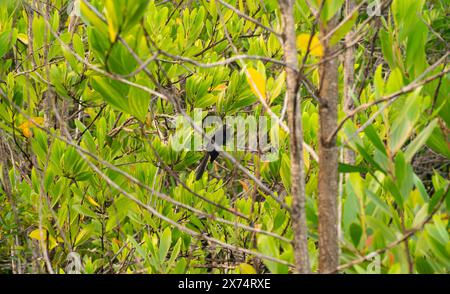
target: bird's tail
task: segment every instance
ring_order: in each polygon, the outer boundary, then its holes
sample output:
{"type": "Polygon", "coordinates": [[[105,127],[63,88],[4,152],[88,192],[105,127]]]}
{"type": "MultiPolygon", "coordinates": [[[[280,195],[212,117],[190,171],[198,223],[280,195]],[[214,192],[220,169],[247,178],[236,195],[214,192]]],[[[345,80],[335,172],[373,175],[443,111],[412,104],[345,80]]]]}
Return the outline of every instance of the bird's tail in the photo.
{"type": "Polygon", "coordinates": [[[206,153],[197,169],[196,174],[196,180],[199,181],[197,180],[201,179],[207,165],[209,157],[209,153],[206,153]]]}

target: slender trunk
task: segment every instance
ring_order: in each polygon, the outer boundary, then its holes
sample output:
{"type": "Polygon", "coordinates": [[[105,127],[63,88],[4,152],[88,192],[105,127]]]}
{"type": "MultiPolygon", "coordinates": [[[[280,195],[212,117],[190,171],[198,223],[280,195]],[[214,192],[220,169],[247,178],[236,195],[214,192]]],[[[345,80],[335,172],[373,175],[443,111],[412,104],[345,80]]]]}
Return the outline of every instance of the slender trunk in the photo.
{"type": "Polygon", "coordinates": [[[293,198],[292,209],[292,225],[294,233],[294,241],[295,271],[298,273],[310,273],[310,268],[307,241],[307,229],[305,209],[305,188],[304,171],[303,148],[302,144],[303,140],[301,121],[301,107],[299,94],[297,95],[299,86],[298,79],[298,62],[297,55],[295,25],[293,13],[294,9],[294,0],[279,0],[281,10],[283,23],[283,48],[285,61],[287,65],[286,70],[287,96],[288,102],[287,110],[288,114],[288,124],[290,132],[291,185],[291,193],[293,198]]]}
{"type": "MultiPolygon", "coordinates": [[[[323,57],[324,61],[320,68],[320,91],[319,120],[320,124],[319,129],[319,155],[318,198],[318,207],[319,223],[318,227],[319,235],[319,273],[333,272],[337,269],[339,260],[338,231],[338,158],[339,154],[335,138],[327,142],[328,138],[337,126],[338,88],[338,59],[330,57],[333,50],[326,39],[323,43],[325,53],[323,57]]],[[[326,24],[321,23],[320,33],[323,38],[337,24],[337,17],[335,16],[326,24]]]]}
{"type": "MultiPolygon", "coordinates": [[[[355,60],[354,55],[354,47],[352,46],[346,49],[344,57],[344,67],[343,65],[344,73],[344,112],[348,115],[354,108],[354,102],[352,96],[354,93],[354,64],[355,60]]],[[[354,151],[350,149],[346,149],[344,153],[344,162],[348,164],[354,164],[355,160],[355,156],[354,151]]],[[[346,0],[346,15],[350,14],[355,7],[355,4],[354,0],[346,0]]],[[[352,38],[352,34],[348,33],[345,38],[345,45],[348,46],[351,44],[352,38]]]]}
{"type": "MultiPolygon", "coordinates": [[[[50,82],[51,78],[50,73],[49,55],[50,37],[51,33],[49,28],[46,26],[44,29],[44,40],[43,55],[45,70],[47,81],[47,88],[44,94],[43,100],[44,120],[44,125],[46,128],[55,127],[55,123],[53,117],[53,113],[52,108],[53,102],[52,100],[56,98],[53,92],[52,86],[50,82]]],[[[44,13],[44,17],[46,22],[50,22],[50,1],[47,0],[44,5],[42,2],[42,10],[44,13]]]]}

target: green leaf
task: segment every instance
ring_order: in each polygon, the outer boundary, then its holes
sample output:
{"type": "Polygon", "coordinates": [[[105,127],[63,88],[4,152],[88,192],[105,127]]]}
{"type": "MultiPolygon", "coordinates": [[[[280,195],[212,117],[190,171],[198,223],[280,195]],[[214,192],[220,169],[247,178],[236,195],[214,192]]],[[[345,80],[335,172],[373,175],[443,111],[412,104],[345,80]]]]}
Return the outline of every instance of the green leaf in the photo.
{"type": "Polygon", "coordinates": [[[167,264],[167,269],[169,269],[174,265],[175,261],[178,256],[180,252],[182,241],[182,239],[180,238],[175,245],[173,249],[169,260],[167,264]]]}
{"type": "MultiPolygon", "coordinates": [[[[344,0],[337,0],[333,1],[327,1],[324,3],[320,19],[323,20],[324,24],[328,21],[339,11],[342,6],[344,2],[344,0]]],[[[312,0],[311,5],[317,10],[319,10],[322,5],[322,3],[321,5],[322,0],[312,0]]]]}
{"type": "Polygon", "coordinates": [[[440,128],[435,128],[428,140],[427,145],[436,152],[445,156],[450,159],[450,147],[448,143],[448,140],[440,128]]]}
{"type": "Polygon", "coordinates": [[[384,181],[384,186],[390,193],[393,197],[396,203],[401,207],[403,207],[403,198],[398,188],[395,183],[391,178],[392,177],[386,177],[384,181]]]}
{"type": "Polygon", "coordinates": [[[5,31],[0,33],[0,58],[1,58],[11,49],[12,43],[13,45],[15,43],[15,39],[11,30],[7,30],[5,31]]]}
{"type": "Polygon", "coordinates": [[[108,31],[110,39],[110,42],[113,43],[116,41],[117,36],[119,32],[122,21],[122,17],[121,10],[123,7],[124,3],[120,3],[123,1],[117,0],[106,0],[105,2],[106,18],[108,25],[108,31]]]}
{"type": "Polygon", "coordinates": [[[376,204],[376,206],[382,210],[389,215],[391,214],[390,208],[389,207],[386,203],[386,202],[381,199],[378,195],[373,192],[369,190],[366,190],[366,194],[371,201],[376,204]]]}
{"type": "Polygon", "coordinates": [[[170,227],[167,227],[164,231],[160,238],[159,245],[159,260],[162,262],[164,262],[167,254],[170,248],[170,247],[172,240],[171,230],[170,227]]]}
{"type": "Polygon", "coordinates": [[[85,21],[86,22],[92,26],[97,30],[104,34],[108,34],[108,28],[105,22],[93,11],[90,8],[90,7],[84,2],[88,0],[81,0],[80,2],[79,0],[81,16],[85,21]]]}
{"type": "Polygon", "coordinates": [[[414,129],[414,127],[420,116],[421,103],[421,96],[419,96],[420,89],[418,89],[408,96],[405,104],[402,111],[398,116],[394,122],[390,134],[390,140],[389,144],[390,148],[392,154],[395,154],[402,147],[404,143],[409,137],[414,129]]]}
{"type": "Polygon", "coordinates": [[[384,29],[381,29],[379,34],[380,36],[381,46],[383,55],[386,60],[391,68],[394,68],[396,65],[394,57],[394,42],[392,36],[389,32],[384,29]]]}
{"type": "MultiPolygon", "coordinates": [[[[400,90],[404,84],[403,79],[402,71],[398,67],[392,70],[386,83],[386,94],[393,93],[400,90]]],[[[414,92],[416,96],[420,90],[419,88],[419,91],[414,92]]]]}
{"type": "Polygon", "coordinates": [[[146,0],[136,0],[132,1],[126,1],[127,5],[127,9],[124,23],[123,28],[124,31],[128,31],[130,29],[135,25],[140,22],[143,16],[147,11],[147,7],[150,1],[146,0]]]}
{"type": "Polygon", "coordinates": [[[374,167],[378,170],[383,171],[385,171],[374,159],[367,151],[364,147],[357,143],[355,144],[358,151],[364,159],[368,162],[374,167]]]}
{"type": "MultiPolygon", "coordinates": [[[[274,257],[278,259],[280,255],[278,246],[274,239],[265,235],[259,235],[257,238],[257,247],[260,252],[266,255],[274,257]]],[[[263,259],[263,262],[267,267],[271,273],[277,274],[288,273],[288,266],[280,264],[276,262],[267,260],[268,259],[263,259]]]]}
{"type": "Polygon", "coordinates": [[[361,226],[355,223],[352,223],[349,228],[350,230],[350,234],[352,242],[355,247],[358,247],[363,232],[361,226]]]}
{"type": "Polygon", "coordinates": [[[434,119],[434,120],[430,122],[428,126],[424,129],[421,132],[408,146],[405,152],[405,160],[409,163],[417,152],[427,141],[429,137],[430,137],[437,125],[437,119],[434,119]]]}
{"type": "Polygon", "coordinates": [[[406,163],[405,158],[401,150],[397,155],[395,159],[395,168],[396,184],[401,194],[404,201],[407,199],[410,194],[413,187],[413,173],[412,166],[406,163]]]}
{"type": "Polygon", "coordinates": [[[287,191],[290,191],[291,187],[291,178],[290,163],[290,159],[288,155],[289,154],[283,153],[281,160],[280,175],[284,186],[287,191]]]}
{"type": "MultiPolygon", "coordinates": [[[[151,98],[149,93],[143,90],[136,87],[131,87],[130,90],[128,100],[129,105],[130,113],[140,120],[141,122],[145,121],[149,106],[150,101],[150,97],[151,98]]],[[[143,84],[146,82],[143,80],[139,80],[141,81],[136,81],[137,84],[143,84]]]]}
{"type": "Polygon", "coordinates": [[[347,34],[353,27],[359,15],[357,10],[356,10],[347,21],[338,28],[333,34],[330,39],[330,45],[334,45],[338,43],[343,37],[347,35],[347,34]]]}
{"type": "Polygon", "coordinates": [[[73,207],[74,210],[82,215],[94,218],[97,218],[97,216],[93,211],[86,207],[80,204],[74,204],[73,207]]]}
{"type": "Polygon", "coordinates": [[[339,163],[338,166],[338,171],[341,173],[367,173],[368,171],[368,169],[366,167],[362,165],[358,165],[356,166],[344,163],[339,163]]]}
{"type": "Polygon", "coordinates": [[[364,132],[375,147],[383,153],[386,154],[386,148],[384,144],[381,140],[376,132],[375,127],[374,129],[373,125],[370,125],[364,129],[364,132]]]}
{"type": "Polygon", "coordinates": [[[107,78],[97,77],[91,78],[92,87],[100,93],[107,103],[115,107],[119,110],[124,111],[130,113],[129,107],[128,106],[128,102],[126,98],[119,89],[119,85],[116,84],[118,83],[107,78]]]}

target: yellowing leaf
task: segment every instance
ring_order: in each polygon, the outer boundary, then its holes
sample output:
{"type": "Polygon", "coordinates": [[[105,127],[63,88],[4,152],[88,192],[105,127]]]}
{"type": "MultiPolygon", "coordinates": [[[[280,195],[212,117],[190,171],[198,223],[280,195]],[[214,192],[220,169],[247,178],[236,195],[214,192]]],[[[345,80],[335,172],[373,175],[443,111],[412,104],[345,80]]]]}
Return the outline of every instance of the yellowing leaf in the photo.
{"type": "Polygon", "coordinates": [[[94,206],[99,207],[101,206],[90,196],[87,196],[87,198],[88,202],[94,206]]]}
{"type": "Polygon", "coordinates": [[[254,267],[246,263],[241,263],[238,268],[239,268],[241,274],[256,274],[256,269],[255,271],[254,267]]]}
{"type": "Polygon", "coordinates": [[[305,149],[303,149],[304,161],[305,169],[307,172],[310,168],[310,160],[308,151],[305,149]]]}
{"type": "Polygon", "coordinates": [[[25,137],[28,138],[32,137],[32,133],[30,129],[31,128],[25,127],[23,129],[22,127],[22,132],[25,137]]]}
{"type": "Polygon", "coordinates": [[[211,91],[222,91],[226,89],[227,87],[227,85],[225,84],[220,84],[214,87],[210,87],[209,90],[209,91],[213,92],[211,91]]]}
{"type": "Polygon", "coordinates": [[[239,181],[241,184],[245,192],[247,192],[249,190],[249,186],[248,185],[245,181],[239,180],[239,181]]]}
{"type": "Polygon", "coordinates": [[[44,118],[40,117],[33,117],[33,118],[23,123],[18,127],[22,132],[22,133],[25,137],[30,138],[32,135],[31,128],[35,127],[35,124],[42,125],[43,125],[44,121],[44,118]]]}
{"type": "Polygon", "coordinates": [[[26,121],[19,126],[20,129],[33,127],[35,124],[42,125],[44,121],[45,120],[41,117],[34,117],[27,121],[26,121]]]}
{"type": "Polygon", "coordinates": [[[119,246],[121,246],[121,241],[116,238],[113,237],[112,240],[112,242],[118,245],[119,246]]]}
{"type": "Polygon", "coordinates": [[[27,35],[23,33],[19,33],[17,36],[18,41],[19,40],[26,45],[28,45],[28,37],[27,35]]]}
{"type": "Polygon", "coordinates": [[[110,40],[113,44],[115,42],[118,32],[118,30],[117,30],[112,22],[108,20],[108,29],[110,40]]]}
{"type": "MultiPolygon", "coordinates": [[[[309,49],[309,54],[313,56],[320,57],[322,57],[324,53],[324,50],[322,45],[320,41],[316,35],[314,35],[311,40],[311,43],[309,49]]],[[[297,38],[297,46],[301,51],[304,54],[306,54],[308,48],[308,44],[310,39],[311,38],[309,34],[301,33],[303,34],[298,35],[297,38]]]]}
{"type": "Polygon", "coordinates": [[[88,236],[88,230],[85,228],[83,228],[83,230],[82,228],[76,237],[75,240],[75,246],[76,246],[87,240],[86,236],[88,236]]]}
{"type": "Polygon", "coordinates": [[[42,117],[33,117],[32,120],[31,119],[30,124],[34,125],[31,121],[32,121],[37,124],[39,125],[43,125],[44,121],[44,118],[42,117]]]}
{"type": "Polygon", "coordinates": [[[96,15],[94,11],[91,10],[89,6],[84,2],[86,1],[79,1],[81,15],[83,19],[89,23],[92,26],[103,33],[108,33],[107,27],[106,25],[100,17],[96,15]]]}
{"type": "Polygon", "coordinates": [[[58,245],[58,242],[53,236],[49,236],[49,244],[48,249],[50,250],[54,248],[58,245]]]}
{"type": "Polygon", "coordinates": [[[118,34],[119,28],[119,7],[117,7],[117,1],[110,0],[106,0],[105,5],[106,14],[106,18],[108,26],[108,31],[110,39],[110,40],[113,44],[116,40],[118,34]]]}
{"type": "Polygon", "coordinates": [[[47,238],[47,231],[45,229],[39,230],[40,229],[36,229],[31,232],[30,231],[29,237],[33,239],[41,241],[45,241],[47,238]]]}
{"type": "Polygon", "coordinates": [[[248,68],[247,71],[247,81],[250,86],[252,91],[257,97],[261,97],[265,99],[266,99],[266,80],[263,75],[253,68],[248,68]]]}

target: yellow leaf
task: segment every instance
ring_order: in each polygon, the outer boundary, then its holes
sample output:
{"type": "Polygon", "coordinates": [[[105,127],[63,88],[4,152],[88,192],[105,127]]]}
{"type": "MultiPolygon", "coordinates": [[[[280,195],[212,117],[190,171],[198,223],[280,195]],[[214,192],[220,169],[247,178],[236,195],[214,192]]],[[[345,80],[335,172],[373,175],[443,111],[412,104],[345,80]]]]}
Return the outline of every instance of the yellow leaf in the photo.
{"type": "Polygon", "coordinates": [[[241,180],[238,181],[241,183],[241,184],[245,192],[247,192],[249,189],[249,187],[247,183],[241,180]]]}
{"type": "MultiPolygon", "coordinates": [[[[309,54],[313,56],[320,57],[322,57],[324,53],[324,50],[322,45],[320,41],[316,35],[314,35],[311,40],[311,43],[309,49],[309,54]]],[[[309,34],[301,33],[303,34],[298,35],[297,38],[297,46],[301,51],[304,54],[306,54],[308,48],[308,44],[310,39],[311,38],[309,34]]]]}
{"type": "Polygon", "coordinates": [[[23,128],[22,131],[23,135],[27,138],[28,138],[32,137],[32,133],[30,129],[31,128],[25,127],[27,128],[23,128]]]}
{"type": "Polygon", "coordinates": [[[111,0],[106,0],[105,2],[105,6],[106,18],[108,26],[108,30],[111,43],[115,43],[118,34],[119,28],[119,9],[121,8],[117,7],[117,1],[111,0]]]}
{"type": "Polygon", "coordinates": [[[18,128],[22,130],[26,128],[29,128],[29,122],[27,121],[18,126],[18,128]]]}
{"type": "Polygon", "coordinates": [[[111,43],[114,43],[116,39],[117,35],[118,32],[113,23],[113,22],[108,19],[108,30],[111,43]]]}
{"type": "Polygon", "coordinates": [[[29,237],[33,239],[35,239],[41,241],[45,241],[47,238],[47,231],[45,229],[39,230],[40,229],[36,229],[31,232],[30,231],[29,237]]]}
{"type": "Polygon", "coordinates": [[[27,121],[26,121],[20,125],[19,126],[18,128],[23,131],[22,132],[22,133],[25,137],[30,138],[32,135],[31,128],[35,127],[35,124],[42,125],[43,125],[44,121],[44,118],[40,117],[34,117],[27,121]]]}
{"type": "Polygon", "coordinates": [[[83,229],[82,228],[76,237],[75,240],[75,246],[79,245],[80,242],[84,239],[88,232],[88,230],[84,228],[83,229]]]}
{"type": "Polygon", "coordinates": [[[27,35],[23,33],[19,33],[17,36],[18,41],[19,40],[26,45],[28,45],[28,37],[27,35]]]}
{"type": "MultiPolygon", "coordinates": [[[[44,118],[42,117],[34,117],[30,120],[39,125],[43,125],[44,121],[44,118]]],[[[34,126],[34,124],[30,122],[31,126],[34,126]]]]}
{"type": "Polygon", "coordinates": [[[310,168],[310,161],[309,154],[306,149],[303,149],[304,160],[305,170],[306,171],[308,171],[310,168]]]}
{"type": "Polygon", "coordinates": [[[52,236],[49,236],[49,244],[48,249],[51,250],[57,246],[58,245],[58,241],[52,236]]]}
{"type": "Polygon", "coordinates": [[[243,274],[256,274],[256,269],[255,271],[254,267],[246,263],[241,263],[239,266],[240,273],[243,274]]]}
{"type": "Polygon", "coordinates": [[[215,87],[211,87],[210,86],[209,91],[213,92],[211,91],[222,91],[226,89],[227,87],[227,85],[225,84],[220,84],[215,87]]]}
{"type": "Polygon", "coordinates": [[[257,97],[261,97],[265,99],[266,99],[266,80],[263,75],[253,68],[248,68],[247,71],[247,81],[250,86],[252,91],[257,97]]]}
{"type": "Polygon", "coordinates": [[[91,196],[87,196],[87,198],[88,202],[92,204],[93,206],[100,207],[100,206],[91,196]]]}

